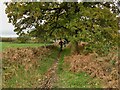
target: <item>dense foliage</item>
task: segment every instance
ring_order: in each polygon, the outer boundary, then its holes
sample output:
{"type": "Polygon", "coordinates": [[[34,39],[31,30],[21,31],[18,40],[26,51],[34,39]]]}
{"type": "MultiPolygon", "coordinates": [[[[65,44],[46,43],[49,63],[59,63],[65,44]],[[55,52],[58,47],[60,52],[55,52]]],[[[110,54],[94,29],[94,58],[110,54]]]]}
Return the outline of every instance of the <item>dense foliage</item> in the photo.
{"type": "Polygon", "coordinates": [[[84,41],[89,43],[87,47],[86,46],[86,50],[100,52],[102,51],[102,53],[107,50],[108,51],[111,46],[117,45],[117,40],[118,34],[117,36],[118,28],[118,20],[116,16],[116,14],[117,16],[119,11],[115,3],[111,2],[79,2],[81,3],[73,2],[25,2],[15,2],[11,3],[6,3],[7,6],[6,11],[7,17],[9,18],[9,22],[13,24],[15,26],[15,30],[14,31],[19,35],[21,35],[26,32],[31,36],[38,37],[42,38],[46,40],[49,38],[66,38],[77,45],[73,47],[77,47],[79,41],[84,41]]]}

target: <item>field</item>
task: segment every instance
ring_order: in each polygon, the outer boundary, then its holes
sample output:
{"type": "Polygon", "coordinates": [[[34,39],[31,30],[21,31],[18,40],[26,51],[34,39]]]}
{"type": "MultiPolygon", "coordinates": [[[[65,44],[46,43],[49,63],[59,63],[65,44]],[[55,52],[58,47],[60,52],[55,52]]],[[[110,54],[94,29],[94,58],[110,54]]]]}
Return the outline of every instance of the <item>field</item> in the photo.
{"type": "MultiPolygon", "coordinates": [[[[11,87],[12,88],[36,88],[34,87],[41,88],[95,88],[110,87],[110,85],[114,85],[111,87],[116,87],[116,76],[112,77],[112,79],[113,80],[111,80],[109,74],[111,75],[111,72],[114,70],[111,69],[115,69],[115,62],[111,62],[107,67],[107,62],[103,67],[99,66],[99,62],[91,55],[86,56],[76,55],[71,55],[70,51],[72,50],[69,48],[63,48],[65,49],[61,52],[59,52],[59,47],[48,44],[46,48],[40,46],[44,46],[44,44],[25,44],[11,43],[5,42],[3,43],[2,44],[2,50],[3,55],[2,59],[3,65],[3,74],[2,78],[3,80],[2,87],[5,88],[11,87]],[[107,79],[105,80],[107,81],[103,80],[108,77],[111,81],[114,80],[114,83],[113,83],[109,85],[103,83],[108,83],[107,79]],[[110,73],[103,71],[103,69],[107,68],[108,70],[108,66],[109,66],[111,70],[112,70],[110,73]],[[80,57],[81,59],[80,63],[76,61],[80,61],[79,60],[80,57]],[[109,77],[104,76],[104,74],[108,75],[109,77]],[[89,67],[89,63],[91,64],[89,67]],[[86,65],[83,64],[87,63],[86,64],[86,65]],[[99,67],[99,69],[95,69],[98,68],[99,67]]],[[[112,74],[116,75],[116,71],[112,74]]],[[[96,59],[100,59],[100,56],[99,58],[96,59]]],[[[112,58],[115,59],[117,58],[112,58]]]]}
{"type": "MultiPolygon", "coordinates": [[[[2,45],[2,50],[5,50],[7,48],[14,48],[27,47],[36,47],[45,46],[45,44],[43,43],[19,43],[5,42],[0,42],[1,47],[2,45]]],[[[46,44],[49,45],[51,44],[46,44]]]]}

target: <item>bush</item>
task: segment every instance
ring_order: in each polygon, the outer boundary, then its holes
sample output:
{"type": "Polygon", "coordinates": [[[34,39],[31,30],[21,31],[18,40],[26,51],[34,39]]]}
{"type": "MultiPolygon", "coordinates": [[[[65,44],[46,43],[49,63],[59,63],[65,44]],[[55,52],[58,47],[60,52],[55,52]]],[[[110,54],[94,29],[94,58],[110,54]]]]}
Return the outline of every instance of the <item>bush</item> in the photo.
{"type": "Polygon", "coordinates": [[[21,36],[17,38],[17,42],[21,43],[25,43],[29,41],[28,40],[31,38],[25,36],[21,36]]]}

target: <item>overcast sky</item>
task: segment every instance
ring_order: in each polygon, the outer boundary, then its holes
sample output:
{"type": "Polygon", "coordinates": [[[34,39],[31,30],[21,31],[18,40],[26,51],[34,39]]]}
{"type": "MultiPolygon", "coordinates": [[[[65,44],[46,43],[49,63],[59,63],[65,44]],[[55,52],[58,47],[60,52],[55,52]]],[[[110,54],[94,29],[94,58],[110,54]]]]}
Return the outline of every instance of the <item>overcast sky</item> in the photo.
{"type": "Polygon", "coordinates": [[[5,10],[6,6],[2,3],[4,2],[0,2],[0,36],[5,37],[12,37],[17,36],[15,32],[14,33],[14,28],[12,24],[10,23],[8,23],[8,19],[6,13],[5,15],[5,10]]]}

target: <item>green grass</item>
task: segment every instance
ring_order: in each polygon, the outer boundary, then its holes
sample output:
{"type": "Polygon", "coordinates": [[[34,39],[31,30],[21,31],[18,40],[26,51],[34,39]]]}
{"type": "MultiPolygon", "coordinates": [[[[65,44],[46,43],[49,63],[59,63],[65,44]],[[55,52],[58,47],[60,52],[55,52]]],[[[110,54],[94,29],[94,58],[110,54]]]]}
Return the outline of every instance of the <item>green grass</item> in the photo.
{"type": "Polygon", "coordinates": [[[13,88],[26,88],[24,87],[29,88],[30,88],[34,87],[36,83],[38,80],[39,79],[41,78],[41,74],[39,73],[38,72],[35,68],[35,70],[31,70],[30,72],[26,72],[23,67],[19,67],[15,73],[11,78],[6,81],[2,82],[4,83],[4,86],[2,87],[13,88]]]}
{"type": "Polygon", "coordinates": [[[55,87],[60,88],[100,88],[100,81],[96,79],[91,78],[90,76],[83,72],[79,73],[74,73],[67,71],[63,71],[63,72],[59,74],[59,81],[56,83],[55,87]]]}
{"type": "Polygon", "coordinates": [[[64,65],[63,67],[64,61],[64,57],[70,54],[70,49],[66,48],[61,52],[61,55],[59,59],[58,67],[58,71],[56,72],[61,73],[63,71],[64,65]]]}
{"type": "MultiPolygon", "coordinates": [[[[18,48],[23,47],[36,47],[45,46],[45,44],[43,43],[19,43],[5,42],[0,42],[1,47],[1,51],[6,49],[9,48],[17,48],[20,47],[18,48]]],[[[52,44],[48,44],[46,45],[50,45],[52,44]]]]}
{"type": "Polygon", "coordinates": [[[39,66],[38,70],[41,74],[45,74],[43,73],[47,72],[47,70],[51,67],[53,63],[56,59],[58,54],[58,49],[56,48],[55,50],[54,48],[48,56],[41,58],[43,59],[39,62],[40,64],[40,68],[39,66]]]}

